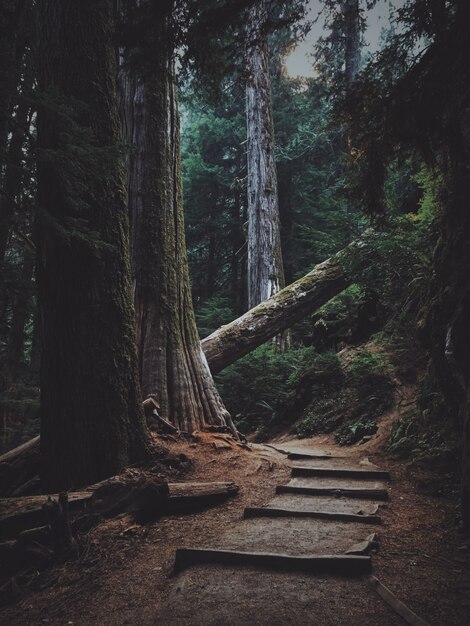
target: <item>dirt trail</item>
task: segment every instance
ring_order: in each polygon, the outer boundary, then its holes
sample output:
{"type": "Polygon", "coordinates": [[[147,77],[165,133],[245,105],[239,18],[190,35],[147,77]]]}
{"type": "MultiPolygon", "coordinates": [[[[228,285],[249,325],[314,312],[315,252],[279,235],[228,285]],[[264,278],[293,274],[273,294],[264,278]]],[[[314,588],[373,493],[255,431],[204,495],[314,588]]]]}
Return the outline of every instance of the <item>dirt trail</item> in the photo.
{"type": "MultiPolygon", "coordinates": [[[[402,624],[401,619],[377,596],[368,583],[366,574],[371,568],[370,557],[364,555],[370,552],[370,526],[360,521],[351,522],[344,514],[345,507],[361,517],[364,508],[375,504],[374,489],[384,489],[384,485],[370,477],[370,466],[366,470],[353,458],[336,458],[332,455],[329,459],[305,458],[301,467],[303,471],[321,473],[328,467],[328,477],[308,476],[291,479],[288,484],[277,488],[295,487],[299,492],[284,494],[282,504],[283,517],[278,517],[280,498],[275,498],[262,509],[263,517],[242,520],[216,538],[207,539],[204,551],[182,553],[192,567],[177,578],[169,598],[155,622],[164,625],[260,624],[324,624],[363,623],[369,615],[382,625],[402,624]],[[312,488],[339,490],[363,489],[366,485],[371,495],[363,502],[349,496],[330,498],[325,511],[338,515],[338,519],[299,518],[294,514],[300,511],[314,515],[318,512],[318,496],[309,494],[312,488]],[[290,557],[312,558],[313,572],[297,571],[306,564],[290,557]],[[252,567],[260,557],[260,553],[270,553],[270,561],[264,568],[252,567]],[[227,564],[226,559],[233,559],[235,554],[243,563],[235,568],[227,564]],[[207,558],[210,562],[201,566],[191,562],[194,557],[207,558]],[[358,552],[359,558],[347,556],[348,550],[358,552]],[[347,465],[353,477],[344,477],[347,465]],[[324,563],[314,559],[320,555],[326,559],[324,563]],[[331,566],[341,571],[332,575],[331,566]]],[[[291,446],[286,449],[314,454],[318,452],[316,448],[304,444],[303,448],[291,446]]]]}
{"type": "MultiPolygon", "coordinates": [[[[289,461],[286,455],[266,446],[253,446],[251,451],[237,447],[217,448],[209,436],[198,444],[172,443],[172,452],[189,454],[194,460],[194,470],[183,480],[232,480],[241,486],[240,495],[222,505],[193,515],[168,517],[146,527],[136,526],[126,517],[100,525],[90,533],[85,552],[75,561],[65,563],[39,575],[29,589],[24,590],[13,605],[0,609],[0,623],[11,625],[148,625],[158,623],[177,624],[353,624],[369,625],[402,623],[370,588],[365,578],[345,578],[244,567],[231,567],[210,564],[187,569],[175,578],[172,573],[176,549],[183,547],[206,547],[221,542],[222,535],[231,536],[238,549],[243,537],[239,527],[259,524],[260,519],[242,521],[245,508],[265,506],[311,510],[310,503],[314,499],[316,509],[351,514],[378,515],[383,519],[380,526],[361,524],[357,536],[354,523],[347,525],[351,543],[372,532],[378,532],[380,549],[372,556],[374,573],[402,600],[432,625],[467,625],[470,608],[470,575],[468,551],[456,523],[456,494],[449,489],[445,497],[424,493],[420,485],[411,480],[405,464],[384,455],[377,441],[345,448],[335,445],[331,437],[318,437],[308,440],[283,439],[272,443],[278,447],[335,455],[335,465],[343,468],[353,462],[355,467],[367,469],[373,464],[390,471],[392,479],[387,487],[391,503],[378,507],[375,501],[324,496],[311,498],[288,494],[275,494],[276,486],[289,483],[291,465],[312,465],[308,460],[289,461]],[[180,622],[169,611],[172,602],[180,622]],[[255,589],[258,604],[251,602],[255,589]]],[[[269,519],[273,523],[271,535],[286,553],[296,554],[298,547],[295,532],[286,533],[281,540],[279,518],[269,519]]],[[[303,537],[314,546],[319,530],[318,520],[300,519],[303,537]]],[[[438,475],[430,474],[420,478],[431,484],[438,484],[438,475]]],[[[329,466],[329,459],[318,459],[314,465],[329,466]]],[[[256,533],[252,533],[250,541],[255,549],[256,533]]],[[[341,552],[350,542],[345,540],[340,547],[341,552]]],[[[340,523],[328,522],[332,530],[340,523]]]]}

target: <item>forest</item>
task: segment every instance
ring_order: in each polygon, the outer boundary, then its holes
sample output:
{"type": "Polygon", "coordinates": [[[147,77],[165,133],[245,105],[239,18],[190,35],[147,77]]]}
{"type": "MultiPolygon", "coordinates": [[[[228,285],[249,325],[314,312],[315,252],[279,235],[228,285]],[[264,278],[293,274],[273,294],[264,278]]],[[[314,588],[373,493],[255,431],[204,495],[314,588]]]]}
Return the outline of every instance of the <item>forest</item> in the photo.
{"type": "Polygon", "coordinates": [[[469,0],[0,0],[0,621],[5,624],[144,625],[322,625],[468,624],[470,605],[470,54],[469,0]]]}

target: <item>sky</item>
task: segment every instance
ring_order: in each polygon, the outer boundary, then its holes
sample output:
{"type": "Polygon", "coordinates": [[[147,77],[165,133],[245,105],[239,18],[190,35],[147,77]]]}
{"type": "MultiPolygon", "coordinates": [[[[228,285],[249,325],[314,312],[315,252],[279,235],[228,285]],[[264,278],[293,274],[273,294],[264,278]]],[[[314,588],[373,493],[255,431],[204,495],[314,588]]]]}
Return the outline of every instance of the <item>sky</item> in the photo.
{"type": "MultiPolygon", "coordinates": [[[[285,60],[285,65],[289,75],[293,77],[303,76],[308,77],[313,77],[314,73],[311,60],[307,57],[312,51],[315,44],[318,39],[324,33],[323,29],[324,21],[321,16],[315,25],[314,24],[306,37],[285,60]]],[[[378,48],[382,29],[388,26],[389,22],[389,4],[396,8],[404,5],[405,0],[379,0],[374,8],[366,12],[367,24],[367,29],[364,36],[367,46],[368,52],[375,52],[378,48]]],[[[310,0],[308,4],[309,8],[306,20],[312,20],[316,18],[320,12],[323,4],[320,0],[310,0]]]]}

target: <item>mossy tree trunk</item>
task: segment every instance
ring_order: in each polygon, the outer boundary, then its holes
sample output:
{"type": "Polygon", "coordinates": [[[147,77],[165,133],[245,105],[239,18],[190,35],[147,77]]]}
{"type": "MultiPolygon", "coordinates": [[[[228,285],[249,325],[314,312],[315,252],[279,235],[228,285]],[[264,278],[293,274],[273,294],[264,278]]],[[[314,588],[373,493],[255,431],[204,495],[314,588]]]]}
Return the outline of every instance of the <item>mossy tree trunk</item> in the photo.
{"type": "MultiPolygon", "coordinates": [[[[276,169],[271,87],[270,83],[267,32],[268,15],[265,0],[258,0],[248,10],[246,33],[247,39],[246,51],[247,73],[246,96],[247,144],[248,235],[248,306],[251,308],[271,297],[285,286],[281,244],[277,173],[276,169]]],[[[280,336],[277,342],[278,348],[283,349],[289,340],[287,336],[280,336]]]]}
{"type": "Polygon", "coordinates": [[[365,239],[360,239],[352,243],[346,248],[317,266],[304,277],[296,281],[229,324],[223,326],[202,341],[201,344],[212,372],[215,374],[267,341],[288,329],[295,323],[325,304],[354,281],[354,275],[346,269],[350,253],[363,247],[365,239]]]}
{"type": "Polygon", "coordinates": [[[151,450],[142,407],[138,378],[128,250],[128,220],[116,90],[115,7],[113,0],[40,0],[38,4],[40,43],[40,89],[43,96],[38,118],[38,142],[40,159],[38,165],[37,274],[42,336],[41,383],[41,443],[43,484],[49,490],[65,489],[95,482],[117,473],[129,463],[144,460],[151,450]]]}
{"type": "Polygon", "coordinates": [[[160,53],[151,69],[140,76],[129,70],[122,75],[123,123],[127,143],[133,147],[129,161],[129,207],[131,219],[131,243],[132,275],[141,381],[144,398],[152,396],[158,401],[160,415],[182,430],[190,432],[208,425],[228,425],[235,431],[230,417],[217,391],[200,345],[192,304],[185,240],[180,161],[180,134],[169,20],[173,2],[166,2],[167,17],[156,28],[155,34],[160,53]]]}
{"type": "Polygon", "coordinates": [[[470,196],[469,162],[462,164],[460,158],[451,164],[451,170],[446,182],[446,196],[443,203],[444,211],[441,221],[441,238],[436,250],[432,286],[432,302],[428,320],[429,342],[433,364],[433,369],[445,398],[448,416],[452,419],[457,430],[463,434],[462,493],[462,517],[466,531],[470,533],[470,326],[470,289],[469,285],[470,263],[470,215],[467,207],[470,196]]]}

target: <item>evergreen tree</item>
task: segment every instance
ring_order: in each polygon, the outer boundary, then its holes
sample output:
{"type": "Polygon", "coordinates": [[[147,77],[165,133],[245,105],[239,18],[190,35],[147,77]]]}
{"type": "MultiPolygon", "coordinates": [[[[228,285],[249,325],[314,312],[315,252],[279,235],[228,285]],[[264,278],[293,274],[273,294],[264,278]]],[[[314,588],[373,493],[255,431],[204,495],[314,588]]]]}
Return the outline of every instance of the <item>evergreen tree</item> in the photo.
{"type": "Polygon", "coordinates": [[[115,21],[115,3],[111,0],[41,0],[38,5],[40,41],[40,86],[42,99],[38,122],[39,167],[38,171],[37,276],[43,346],[41,368],[41,431],[42,477],[46,489],[57,490],[91,483],[117,473],[127,464],[145,459],[150,450],[139,390],[128,252],[128,222],[122,160],[116,86],[115,21]]]}
{"type": "MultiPolygon", "coordinates": [[[[129,160],[129,208],[131,219],[131,254],[133,287],[142,390],[144,397],[152,396],[158,401],[160,414],[182,430],[190,432],[209,424],[228,425],[237,433],[217,391],[201,348],[193,311],[185,242],[180,156],[179,119],[174,72],[174,37],[171,18],[176,6],[173,0],[168,0],[157,7],[161,14],[153,40],[159,53],[150,67],[146,65],[137,74],[135,64],[130,63],[123,77],[124,113],[127,143],[134,147],[129,160]]],[[[151,7],[145,1],[134,4],[134,23],[130,28],[138,30],[151,7]]]]}
{"type": "Polygon", "coordinates": [[[277,176],[275,158],[271,87],[269,71],[267,28],[268,14],[265,0],[259,0],[249,9],[247,17],[247,48],[246,53],[247,65],[246,100],[247,132],[247,180],[248,202],[248,306],[251,308],[272,296],[285,286],[284,272],[282,259],[277,176]]]}

